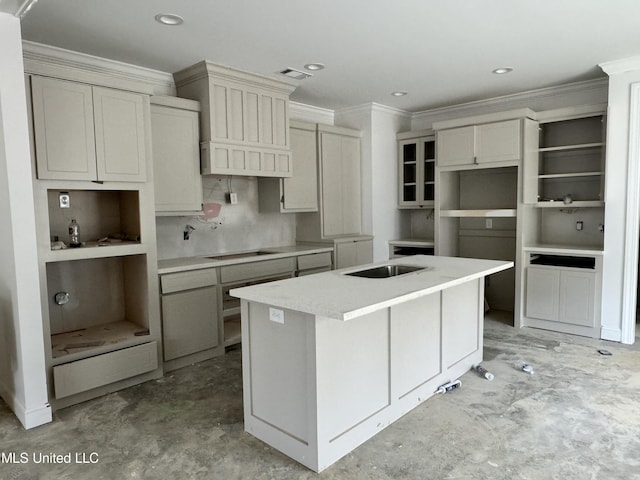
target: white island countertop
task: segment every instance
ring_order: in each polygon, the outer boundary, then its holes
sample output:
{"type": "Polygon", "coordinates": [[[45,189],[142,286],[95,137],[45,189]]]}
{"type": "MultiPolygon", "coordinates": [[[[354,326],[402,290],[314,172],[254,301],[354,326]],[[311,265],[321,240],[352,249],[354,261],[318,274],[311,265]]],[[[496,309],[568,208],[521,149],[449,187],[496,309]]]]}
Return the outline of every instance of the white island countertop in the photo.
{"type": "Polygon", "coordinates": [[[273,282],[230,290],[231,295],[250,301],[311,314],[343,320],[349,320],[385,308],[479,278],[511,268],[515,263],[506,261],[416,255],[401,258],[273,282]],[[388,278],[367,278],[345,275],[347,273],[387,264],[393,264],[429,267],[428,269],[388,278]]]}

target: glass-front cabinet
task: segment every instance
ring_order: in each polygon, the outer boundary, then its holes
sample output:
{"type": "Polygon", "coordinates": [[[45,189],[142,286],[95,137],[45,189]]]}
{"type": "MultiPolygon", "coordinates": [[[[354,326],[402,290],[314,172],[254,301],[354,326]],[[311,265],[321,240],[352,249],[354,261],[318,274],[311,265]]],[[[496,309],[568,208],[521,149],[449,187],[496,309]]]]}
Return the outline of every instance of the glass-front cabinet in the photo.
{"type": "Polygon", "coordinates": [[[435,135],[431,130],[416,132],[407,132],[398,134],[398,162],[399,166],[398,175],[398,208],[414,208],[433,207],[434,203],[435,175],[435,135]]]}

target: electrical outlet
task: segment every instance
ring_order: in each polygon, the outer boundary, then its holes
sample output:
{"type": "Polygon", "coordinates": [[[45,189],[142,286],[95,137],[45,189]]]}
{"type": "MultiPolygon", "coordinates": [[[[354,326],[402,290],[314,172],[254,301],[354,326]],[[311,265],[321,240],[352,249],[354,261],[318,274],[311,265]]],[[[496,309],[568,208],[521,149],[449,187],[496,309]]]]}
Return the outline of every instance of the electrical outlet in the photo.
{"type": "Polygon", "coordinates": [[[485,221],[485,228],[488,229],[492,229],[493,227],[493,223],[491,218],[487,218],[485,221]]]}
{"type": "Polygon", "coordinates": [[[237,193],[233,192],[231,192],[227,194],[227,201],[231,204],[237,204],[238,202],[238,197],[237,193]]]}
{"type": "Polygon", "coordinates": [[[67,192],[60,192],[59,195],[59,208],[70,208],[70,194],[67,192]]]}
{"type": "Polygon", "coordinates": [[[269,307],[269,317],[271,321],[278,323],[284,324],[284,311],[280,309],[269,307]]]}
{"type": "Polygon", "coordinates": [[[576,230],[578,231],[582,231],[584,226],[583,221],[577,221],[576,224],[576,230]]]}

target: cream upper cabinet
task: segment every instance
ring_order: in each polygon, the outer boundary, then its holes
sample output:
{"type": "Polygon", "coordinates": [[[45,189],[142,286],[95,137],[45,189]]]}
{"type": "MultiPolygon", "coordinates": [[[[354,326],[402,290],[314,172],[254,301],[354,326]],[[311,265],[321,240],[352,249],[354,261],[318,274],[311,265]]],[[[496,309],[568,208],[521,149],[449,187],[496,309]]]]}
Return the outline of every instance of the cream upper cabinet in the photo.
{"type": "Polygon", "coordinates": [[[291,121],[290,136],[293,176],[284,178],[258,178],[259,192],[259,203],[260,211],[265,212],[295,213],[300,212],[318,212],[318,154],[316,128],[315,124],[296,121],[291,121]]]}
{"type": "Polygon", "coordinates": [[[398,208],[421,208],[434,206],[435,184],[435,137],[433,130],[418,132],[405,132],[397,135],[398,145],[398,208]]]}
{"type": "Polygon", "coordinates": [[[201,130],[202,148],[202,174],[208,174],[284,177],[292,176],[289,130],[289,95],[295,89],[292,85],[269,78],[213,64],[205,61],[174,74],[178,94],[182,97],[200,101],[202,106],[201,130]]]}
{"type": "Polygon", "coordinates": [[[512,120],[468,126],[439,131],[437,135],[437,156],[438,166],[444,167],[449,166],[478,164],[509,161],[518,161],[521,157],[521,119],[512,120]]]}
{"type": "Polygon", "coordinates": [[[31,86],[37,173],[38,179],[142,182],[146,181],[146,129],[149,105],[147,96],[117,90],[91,86],[57,79],[33,76],[31,86]]]}
{"type": "Polygon", "coordinates": [[[361,233],[360,138],[358,132],[336,127],[328,128],[319,128],[320,161],[322,176],[321,183],[322,205],[322,231],[324,237],[328,237],[361,233]]]}
{"type": "Polygon", "coordinates": [[[200,173],[199,136],[199,103],[194,101],[169,97],[152,97],[151,104],[152,147],[153,153],[155,204],[157,213],[195,212],[202,210],[202,181],[200,173]]]}

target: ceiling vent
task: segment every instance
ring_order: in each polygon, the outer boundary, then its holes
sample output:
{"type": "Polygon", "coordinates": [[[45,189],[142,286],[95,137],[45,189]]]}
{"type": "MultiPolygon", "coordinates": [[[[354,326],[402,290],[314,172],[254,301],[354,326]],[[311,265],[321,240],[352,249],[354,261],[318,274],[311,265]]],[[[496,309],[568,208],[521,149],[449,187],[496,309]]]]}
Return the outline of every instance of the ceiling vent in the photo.
{"type": "Polygon", "coordinates": [[[281,74],[293,79],[302,80],[306,79],[312,76],[312,74],[304,72],[291,68],[287,68],[279,72],[281,74]]]}

